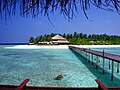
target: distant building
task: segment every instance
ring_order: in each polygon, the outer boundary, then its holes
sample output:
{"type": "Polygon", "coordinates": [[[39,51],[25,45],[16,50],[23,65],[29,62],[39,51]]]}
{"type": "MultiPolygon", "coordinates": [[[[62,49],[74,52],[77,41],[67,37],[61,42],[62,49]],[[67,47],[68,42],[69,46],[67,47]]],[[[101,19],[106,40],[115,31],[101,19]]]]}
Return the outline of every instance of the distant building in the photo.
{"type": "Polygon", "coordinates": [[[27,45],[34,45],[34,43],[30,43],[27,45]]]}
{"type": "Polygon", "coordinates": [[[52,43],[56,45],[62,45],[65,44],[63,45],[70,44],[69,41],[68,41],[64,38],[61,36],[57,34],[58,35],[56,35],[53,37],[52,38],[51,44],[52,43]]]}
{"type": "Polygon", "coordinates": [[[52,43],[49,42],[39,42],[38,45],[48,45],[52,43]]]}

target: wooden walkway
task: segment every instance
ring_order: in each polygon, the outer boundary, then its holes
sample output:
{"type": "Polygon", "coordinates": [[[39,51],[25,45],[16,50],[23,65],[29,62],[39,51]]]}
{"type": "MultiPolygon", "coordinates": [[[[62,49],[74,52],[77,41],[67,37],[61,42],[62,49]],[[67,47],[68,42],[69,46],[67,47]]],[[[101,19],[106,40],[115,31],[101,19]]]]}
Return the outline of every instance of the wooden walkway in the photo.
{"type": "Polygon", "coordinates": [[[89,60],[89,62],[91,58],[90,57],[90,53],[92,56],[92,64],[94,60],[93,55],[96,55],[97,57],[95,64],[96,64],[96,68],[98,68],[98,64],[99,62],[98,58],[101,57],[103,58],[103,64],[102,62],[103,66],[102,69],[103,67],[103,75],[105,71],[105,70],[104,66],[105,68],[105,59],[109,59],[109,70],[110,68],[110,59],[112,62],[112,70],[111,75],[112,73],[111,78],[112,82],[113,81],[114,73],[114,62],[117,62],[117,73],[119,73],[119,69],[120,57],[119,55],[112,54],[104,52],[104,49],[103,52],[99,51],[92,50],[84,48],[81,48],[77,46],[71,46],[73,45],[69,46],[69,50],[70,49],[81,55],[83,57],[89,60]],[[87,54],[88,52],[89,56],[87,54]]]}
{"type": "Polygon", "coordinates": [[[114,60],[112,61],[119,62],[120,64],[120,56],[118,55],[107,53],[98,51],[92,50],[87,49],[74,46],[69,46],[70,49],[74,48],[77,49],[81,50],[85,52],[93,54],[98,56],[103,57],[107,59],[114,60]]]}

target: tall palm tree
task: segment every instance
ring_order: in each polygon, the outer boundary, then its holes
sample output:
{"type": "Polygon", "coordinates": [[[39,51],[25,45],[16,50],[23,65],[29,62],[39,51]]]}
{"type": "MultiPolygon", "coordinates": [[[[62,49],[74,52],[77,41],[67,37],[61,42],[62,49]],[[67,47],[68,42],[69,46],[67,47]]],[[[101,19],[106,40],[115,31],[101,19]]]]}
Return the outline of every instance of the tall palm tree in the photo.
{"type": "Polygon", "coordinates": [[[74,19],[73,18],[76,12],[78,12],[78,9],[81,9],[84,13],[87,18],[88,18],[86,12],[88,9],[89,11],[90,6],[93,5],[101,9],[110,10],[110,11],[112,10],[116,10],[119,15],[120,13],[120,1],[118,0],[0,0],[0,16],[5,16],[5,17],[13,15],[15,15],[16,11],[20,10],[20,15],[23,16],[28,17],[26,16],[36,17],[40,15],[49,16],[50,13],[55,11],[59,12],[58,11],[65,16],[66,16],[70,19],[74,19]]]}

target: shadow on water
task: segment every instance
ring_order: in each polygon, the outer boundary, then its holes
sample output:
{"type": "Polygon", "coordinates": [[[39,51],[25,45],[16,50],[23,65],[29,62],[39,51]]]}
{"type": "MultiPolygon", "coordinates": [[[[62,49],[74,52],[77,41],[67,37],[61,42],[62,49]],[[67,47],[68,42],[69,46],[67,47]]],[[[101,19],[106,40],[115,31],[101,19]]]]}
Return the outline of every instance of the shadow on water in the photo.
{"type": "Polygon", "coordinates": [[[92,65],[92,62],[87,63],[89,62],[88,61],[82,58],[79,54],[72,50],[71,49],[72,53],[74,53],[75,56],[86,66],[89,70],[96,78],[96,79],[100,79],[104,85],[109,86],[120,86],[120,79],[116,77],[115,76],[112,82],[111,79],[111,73],[106,70],[105,69],[105,74],[102,73],[102,69],[103,70],[99,65],[97,70],[95,64],[92,65]]]}

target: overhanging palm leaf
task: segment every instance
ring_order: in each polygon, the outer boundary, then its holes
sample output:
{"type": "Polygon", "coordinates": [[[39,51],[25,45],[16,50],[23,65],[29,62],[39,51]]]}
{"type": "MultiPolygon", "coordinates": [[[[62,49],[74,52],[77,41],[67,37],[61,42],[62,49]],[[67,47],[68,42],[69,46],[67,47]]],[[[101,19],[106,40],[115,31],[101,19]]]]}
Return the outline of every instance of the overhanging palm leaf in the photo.
{"type": "Polygon", "coordinates": [[[58,11],[65,16],[66,16],[70,19],[74,19],[72,18],[74,17],[76,12],[78,12],[78,9],[82,9],[82,10],[87,18],[87,16],[86,11],[91,7],[89,6],[93,5],[101,9],[110,10],[116,10],[119,15],[120,13],[120,1],[118,0],[0,0],[0,15],[3,16],[7,17],[8,16],[15,15],[16,11],[20,10],[20,15],[25,17],[30,16],[35,17],[41,15],[39,14],[46,16],[48,16],[51,12],[58,11]]]}

